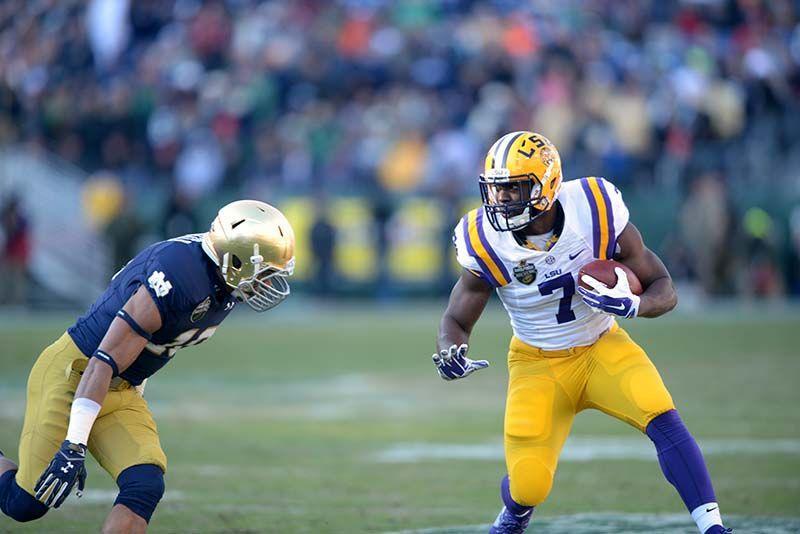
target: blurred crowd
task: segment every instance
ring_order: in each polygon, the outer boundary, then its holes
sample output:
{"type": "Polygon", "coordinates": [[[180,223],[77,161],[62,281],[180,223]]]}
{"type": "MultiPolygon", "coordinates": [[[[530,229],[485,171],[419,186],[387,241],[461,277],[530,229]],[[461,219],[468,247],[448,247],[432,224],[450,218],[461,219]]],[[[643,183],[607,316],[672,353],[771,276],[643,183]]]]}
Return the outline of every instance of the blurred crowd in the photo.
{"type": "MultiPolygon", "coordinates": [[[[272,199],[304,193],[322,202],[334,195],[360,195],[373,203],[379,251],[391,229],[392,207],[410,194],[438,198],[448,210],[445,234],[456,220],[456,198],[477,194],[476,179],[485,151],[500,134],[524,128],[542,132],[559,146],[567,178],[602,174],[623,188],[635,213],[649,213],[649,203],[672,206],[660,223],[664,240],[652,243],[679,276],[696,281],[709,293],[800,294],[800,3],[790,0],[564,0],[557,2],[377,0],[311,0],[260,2],[253,0],[7,0],[0,3],[0,145],[16,144],[51,153],[92,173],[95,179],[117,181],[125,192],[108,226],[109,238],[121,246],[135,242],[131,234],[149,229],[167,235],[196,230],[205,204],[239,196],[272,199]]],[[[312,242],[319,255],[330,255],[335,233],[320,219],[312,242]]]]}

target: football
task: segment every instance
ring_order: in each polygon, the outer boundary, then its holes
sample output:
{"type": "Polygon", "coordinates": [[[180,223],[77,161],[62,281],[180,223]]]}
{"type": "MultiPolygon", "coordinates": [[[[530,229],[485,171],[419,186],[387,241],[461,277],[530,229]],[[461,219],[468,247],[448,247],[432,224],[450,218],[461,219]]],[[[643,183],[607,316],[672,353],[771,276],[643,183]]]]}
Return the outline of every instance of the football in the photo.
{"type": "Polygon", "coordinates": [[[579,272],[579,285],[587,289],[593,289],[582,280],[582,276],[586,274],[604,283],[609,287],[615,286],[617,282],[617,276],[615,272],[615,267],[620,267],[626,272],[630,288],[633,294],[640,295],[643,290],[642,284],[634,272],[628,267],[621,263],[614,260],[603,260],[597,259],[583,266],[579,272]]]}

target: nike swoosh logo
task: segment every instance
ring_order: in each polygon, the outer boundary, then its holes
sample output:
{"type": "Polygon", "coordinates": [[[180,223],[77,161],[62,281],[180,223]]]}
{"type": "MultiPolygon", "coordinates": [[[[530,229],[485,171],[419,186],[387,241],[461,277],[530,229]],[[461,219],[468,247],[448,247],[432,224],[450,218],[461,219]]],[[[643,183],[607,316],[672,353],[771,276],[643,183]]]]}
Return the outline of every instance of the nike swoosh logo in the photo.
{"type": "Polygon", "coordinates": [[[625,305],[613,306],[609,304],[606,306],[611,309],[618,310],[622,311],[625,310],[625,305]]]}
{"type": "Polygon", "coordinates": [[[719,506],[714,506],[716,507],[708,508],[707,507],[706,512],[710,512],[717,509],[718,507],[719,506]]]}
{"type": "Polygon", "coordinates": [[[583,251],[583,249],[581,250],[573,255],[574,254],[570,254],[569,256],[569,260],[573,260],[579,256],[583,251]]]}

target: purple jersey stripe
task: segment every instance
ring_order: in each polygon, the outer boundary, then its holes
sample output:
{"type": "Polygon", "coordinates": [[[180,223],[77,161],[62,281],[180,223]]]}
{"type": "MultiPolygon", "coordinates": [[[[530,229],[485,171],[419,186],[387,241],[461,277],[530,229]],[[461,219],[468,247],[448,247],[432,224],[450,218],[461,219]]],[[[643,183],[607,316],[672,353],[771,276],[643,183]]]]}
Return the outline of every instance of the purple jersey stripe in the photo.
{"type": "Polygon", "coordinates": [[[468,227],[468,216],[464,216],[462,219],[462,228],[464,241],[469,255],[475,259],[479,265],[483,276],[482,277],[493,286],[498,287],[503,285],[493,277],[488,267],[478,255],[470,243],[468,227]]]}
{"type": "Polygon", "coordinates": [[[598,210],[595,199],[588,182],[588,178],[581,178],[581,185],[591,209],[593,233],[593,248],[594,246],[593,254],[595,258],[600,258],[600,234],[598,210]]]}
{"type": "Polygon", "coordinates": [[[503,274],[505,279],[503,285],[508,284],[511,282],[510,274],[503,263],[490,245],[483,229],[483,223],[484,209],[480,207],[478,210],[476,223],[478,231],[479,238],[484,247],[489,254],[491,258],[503,274]]]}
{"type": "Polygon", "coordinates": [[[600,178],[597,180],[606,208],[609,235],[606,253],[606,259],[613,259],[616,248],[616,238],[612,205],[606,188],[606,183],[604,179],[600,178]]]}

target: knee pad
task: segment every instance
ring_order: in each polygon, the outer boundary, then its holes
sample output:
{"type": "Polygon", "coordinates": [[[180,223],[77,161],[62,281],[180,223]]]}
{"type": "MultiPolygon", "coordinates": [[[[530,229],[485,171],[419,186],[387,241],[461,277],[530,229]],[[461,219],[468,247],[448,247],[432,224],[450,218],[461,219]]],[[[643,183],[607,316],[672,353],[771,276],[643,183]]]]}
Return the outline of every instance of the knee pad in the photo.
{"type": "Polygon", "coordinates": [[[144,464],[130,467],[121,472],[117,479],[117,483],[120,490],[114,504],[121,504],[127,507],[137,515],[149,522],[165,490],[164,474],[160,467],[150,464],[144,464]]]}
{"type": "Polygon", "coordinates": [[[7,471],[0,476],[0,510],[9,517],[19,522],[26,522],[36,520],[47,514],[48,508],[34,497],[21,488],[15,480],[16,470],[12,471],[7,471]]]}
{"type": "Polygon", "coordinates": [[[528,457],[517,461],[509,473],[510,489],[511,496],[516,503],[525,506],[537,506],[544,502],[552,488],[553,474],[543,462],[536,458],[528,457]]]}

